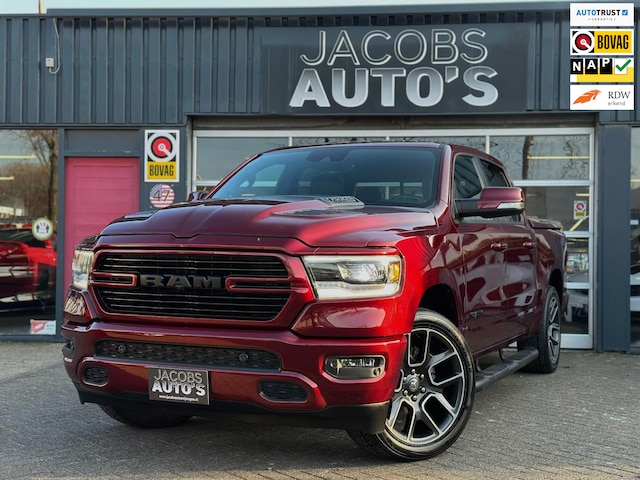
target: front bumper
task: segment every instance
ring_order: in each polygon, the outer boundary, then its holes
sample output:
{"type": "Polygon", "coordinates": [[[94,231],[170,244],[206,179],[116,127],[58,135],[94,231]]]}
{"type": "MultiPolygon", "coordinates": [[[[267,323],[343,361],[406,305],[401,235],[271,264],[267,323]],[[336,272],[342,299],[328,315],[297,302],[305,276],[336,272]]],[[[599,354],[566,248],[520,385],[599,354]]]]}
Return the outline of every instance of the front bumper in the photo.
{"type": "Polygon", "coordinates": [[[108,324],[97,321],[85,326],[65,324],[61,332],[66,341],[63,351],[66,370],[76,387],[81,401],[109,405],[168,409],[174,414],[209,416],[221,411],[234,412],[255,421],[301,426],[353,429],[371,433],[382,431],[388,411],[388,402],[396,389],[406,346],[405,338],[343,339],[301,338],[288,331],[209,330],[200,328],[156,327],[145,325],[108,324]],[[209,376],[209,405],[193,405],[149,400],[149,370],[153,368],[178,368],[204,370],[209,376]],[[375,378],[347,380],[333,378],[322,369],[327,356],[379,355],[385,358],[385,371],[375,378]],[[278,394],[265,390],[265,385],[278,385],[278,394]],[[234,362],[233,357],[240,357],[252,360],[244,363],[234,362]],[[107,350],[98,347],[106,343],[111,347],[107,350]]]}
{"type": "Polygon", "coordinates": [[[225,415],[230,414],[236,419],[253,423],[269,424],[296,427],[325,428],[361,431],[365,433],[378,433],[383,430],[385,420],[388,414],[389,402],[361,405],[345,405],[329,406],[321,410],[311,411],[275,411],[246,403],[222,401],[214,401],[208,406],[161,404],[150,401],[146,395],[130,393],[107,394],[88,390],[78,382],[74,382],[81,403],[92,403],[130,408],[158,409],[172,415],[179,415],[209,417],[215,417],[223,411],[225,415]]]}

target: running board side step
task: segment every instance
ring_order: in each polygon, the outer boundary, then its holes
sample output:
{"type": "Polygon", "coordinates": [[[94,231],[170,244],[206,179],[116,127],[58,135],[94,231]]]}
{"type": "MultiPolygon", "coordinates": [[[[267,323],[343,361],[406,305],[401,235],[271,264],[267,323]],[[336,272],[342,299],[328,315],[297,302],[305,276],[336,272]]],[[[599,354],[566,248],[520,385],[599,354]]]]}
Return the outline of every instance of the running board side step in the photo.
{"type": "Polygon", "coordinates": [[[538,350],[533,347],[526,347],[507,357],[502,358],[502,362],[493,364],[486,368],[481,370],[476,370],[475,375],[475,388],[476,392],[480,391],[508,375],[522,368],[537,358],[539,354],[538,350]]]}

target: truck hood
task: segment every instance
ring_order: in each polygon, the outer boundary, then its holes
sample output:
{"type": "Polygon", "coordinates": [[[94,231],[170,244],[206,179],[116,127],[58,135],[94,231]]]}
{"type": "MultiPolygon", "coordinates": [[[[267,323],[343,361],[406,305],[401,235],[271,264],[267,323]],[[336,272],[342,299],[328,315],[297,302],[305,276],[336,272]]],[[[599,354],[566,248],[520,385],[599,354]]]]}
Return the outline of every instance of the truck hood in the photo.
{"type": "Polygon", "coordinates": [[[265,197],[246,199],[208,200],[192,203],[178,204],[165,209],[128,215],[113,222],[102,231],[101,236],[142,235],[169,235],[178,239],[192,239],[199,236],[234,236],[295,239],[309,246],[390,246],[410,233],[436,226],[435,214],[429,209],[389,206],[366,206],[354,197],[265,197]]]}

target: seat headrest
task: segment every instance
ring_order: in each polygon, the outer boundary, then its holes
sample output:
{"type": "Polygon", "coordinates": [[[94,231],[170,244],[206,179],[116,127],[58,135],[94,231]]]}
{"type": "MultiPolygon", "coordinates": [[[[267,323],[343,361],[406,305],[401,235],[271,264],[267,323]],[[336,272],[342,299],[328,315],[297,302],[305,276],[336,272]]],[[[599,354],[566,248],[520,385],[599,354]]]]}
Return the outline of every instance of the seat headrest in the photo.
{"type": "Polygon", "coordinates": [[[312,194],[329,195],[346,195],[344,178],[341,174],[337,173],[320,174],[310,180],[310,190],[312,194]]]}

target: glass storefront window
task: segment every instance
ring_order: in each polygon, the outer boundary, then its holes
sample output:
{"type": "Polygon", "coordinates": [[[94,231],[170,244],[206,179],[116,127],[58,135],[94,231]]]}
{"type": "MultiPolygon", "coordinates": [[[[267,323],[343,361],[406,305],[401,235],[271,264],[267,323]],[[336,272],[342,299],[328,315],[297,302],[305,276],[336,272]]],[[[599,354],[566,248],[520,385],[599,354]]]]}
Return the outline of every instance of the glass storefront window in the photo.
{"type": "Polygon", "coordinates": [[[531,216],[559,221],[567,233],[576,232],[585,232],[589,231],[590,204],[589,199],[589,186],[576,186],[572,187],[564,186],[546,186],[544,187],[522,187],[525,194],[525,202],[527,213],[531,216]]]}
{"type": "Polygon", "coordinates": [[[298,146],[311,145],[327,143],[335,143],[358,142],[371,142],[384,141],[386,137],[378,137],[374,136],[370,137],[355,137],[351,136],[347,137],[326,137],[296,137],[292,138],[292,146],[298,146]]]}
{"type": "Polygon", "coordinates": [[[1,130],[0,136],[0,245],[0,335],[56,335],[55,304],[57,255],[56,223],[57,215],[57,130],[37,130],[17,131],[1,130]]]}
{"type": "Polygon", "coordinates": [[[486,151],[486,136],[404,136],[402,137],[390,137],[390,141],[409,141],[424,142],[447,143],[456,144],[471,147],[481,151],[486,151]]]}
{"type": "Polygon", "coordinates": [[[537,135],[515,136],[501,136],[495,135],[490,138],[490,153],[502,161],[507,167],[513,178],[517,180],[589,180],[590,164],[589,135],[537,135]]]}
{"type": "Polygon", "coordinates": [[[567,276],[568,308],[566,321],[562,324],[562,331],[565,333],[584,334],[588,333],[589,305],[590,288],[589,267],[589,244],[590,242],[588,238],[568,238],[567,245],[567,276]]]}
{"type": "Polygon", "coordinates": [[[288,146],[289,142],[288,137],[196,137],[196,147],[195,184],[198,185],[202,182],[209,185],[214,184],[224,177],[245,160],[254,154],[279,147],[288,146]]]}

